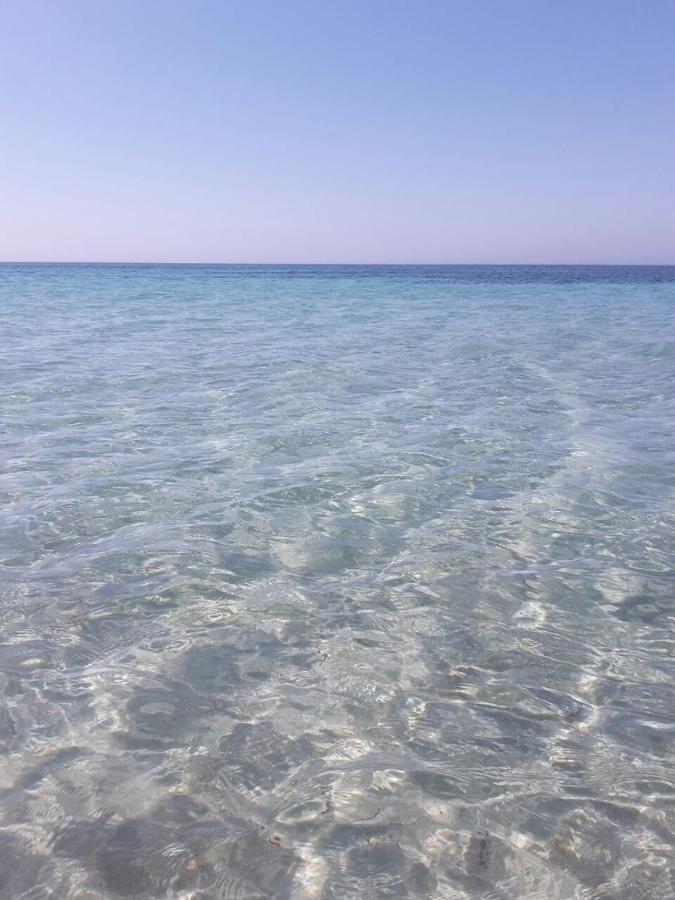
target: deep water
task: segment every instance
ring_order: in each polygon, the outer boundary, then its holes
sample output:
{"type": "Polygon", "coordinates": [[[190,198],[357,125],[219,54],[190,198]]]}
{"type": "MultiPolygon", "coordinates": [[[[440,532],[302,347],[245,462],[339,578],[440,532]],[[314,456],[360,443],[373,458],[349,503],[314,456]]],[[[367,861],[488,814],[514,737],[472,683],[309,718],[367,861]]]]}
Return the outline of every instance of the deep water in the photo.
{"type": "Polygon", "coordinates": [[[673,502],[675,493],[675,268],[116,266],[1,265],[0,281],[0,897],[31,900],[118,898],[371,900],[375,898],[669,900],[675,895],[675,711],[673,502]]]}

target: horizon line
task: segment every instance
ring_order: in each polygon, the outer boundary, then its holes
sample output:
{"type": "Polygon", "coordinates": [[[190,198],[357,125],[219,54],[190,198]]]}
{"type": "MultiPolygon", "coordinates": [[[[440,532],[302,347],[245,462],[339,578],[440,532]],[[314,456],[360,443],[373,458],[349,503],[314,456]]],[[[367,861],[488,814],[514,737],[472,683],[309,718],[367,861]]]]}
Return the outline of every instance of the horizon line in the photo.
{"type": "Polygon", "coordinates": [[[616,267],[675,268],[675,262],[642,263],[630,262],[351,262],[347,261],[299,262],[287,262],[249,261],[245,262],[202,260],[176,260],[172,261],[154,260],[84,260],[71,259],[57,260],[26,259],[19,260],[0,260],[0,265],[60,265],[163,266],[248,266],[252,267],[267,266],[309,267],[313,266],[376,267],[488,267],[616,267]]]}

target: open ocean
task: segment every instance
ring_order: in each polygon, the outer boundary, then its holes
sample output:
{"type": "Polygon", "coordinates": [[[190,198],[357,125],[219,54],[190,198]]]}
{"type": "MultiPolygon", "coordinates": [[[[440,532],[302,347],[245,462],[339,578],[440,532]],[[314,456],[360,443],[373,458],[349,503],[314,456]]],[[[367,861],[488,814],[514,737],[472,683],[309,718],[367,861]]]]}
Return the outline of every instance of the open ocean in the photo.
{"type": "Polygon", "coordinates": [[[0,898],[35,900],[168,897],[201,900],[435,898],[497,900],[671,900],[675,895],[675,557],[675,267],[447,267],[4,265],[0,267],[0,898]]]}

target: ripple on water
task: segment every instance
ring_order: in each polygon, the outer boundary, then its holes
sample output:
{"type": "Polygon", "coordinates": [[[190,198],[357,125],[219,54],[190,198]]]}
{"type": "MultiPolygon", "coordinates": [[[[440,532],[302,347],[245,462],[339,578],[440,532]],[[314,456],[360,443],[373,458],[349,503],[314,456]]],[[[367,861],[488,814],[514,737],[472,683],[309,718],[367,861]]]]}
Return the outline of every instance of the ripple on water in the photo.
{"type": "Polygon", "coordinates": [[[312,268],[0,266],[0,324],[3,330],[0,577],[0,897],[147,898],[422,898],[666,900],[675,895],[673,787],[673,603],[672,309],[675,269],[312,268]]]}

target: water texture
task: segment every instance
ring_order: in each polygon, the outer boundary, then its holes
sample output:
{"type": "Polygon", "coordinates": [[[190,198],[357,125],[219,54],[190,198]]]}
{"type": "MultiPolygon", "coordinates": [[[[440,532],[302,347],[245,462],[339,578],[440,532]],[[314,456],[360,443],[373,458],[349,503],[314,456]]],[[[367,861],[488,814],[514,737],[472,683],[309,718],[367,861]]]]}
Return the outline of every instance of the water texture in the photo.
{"type": "Polygon", "coordinates": [[[52,266],[0,266],[1,391],[0,514],[0,897],[4,898],[267,898],[369,900],[376,898],[670,900],[675,894],[673,497],[674,489],[675,268],[52,266]]]}

